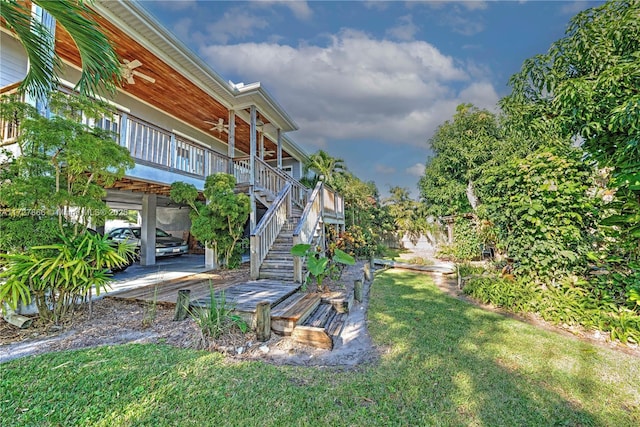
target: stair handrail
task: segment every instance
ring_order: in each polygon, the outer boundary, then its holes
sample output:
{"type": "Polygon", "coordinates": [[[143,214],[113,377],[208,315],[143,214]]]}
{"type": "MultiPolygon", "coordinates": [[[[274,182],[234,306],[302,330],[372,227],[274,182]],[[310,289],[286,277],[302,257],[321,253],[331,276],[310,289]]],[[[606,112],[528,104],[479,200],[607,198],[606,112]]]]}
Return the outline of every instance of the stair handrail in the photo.
{"type": "Polygon", "coordinates": [[[255,180],[254,185],[259,188],[265,190],[273,195],[278,195],[288,180],[284,177],[277,173],[276,169],[272,167],[263,160],[258,157],[254,158],[255,176],[255,180]]]}
{"type": "Polygon", "coordinates": [[[292,185],[292,203],[301,209],[304,209],[307,201],[307,196],[309,192],[309,189],[297,180],[281,170],[270,165],[260,158],[256,157],[256,173],[255,177],[256,181],[256,185],[261,187],[274,194],[278,193],[280,189],[275,185],[271,185],[275,182],[282,186],[281,182],[290,182],[292,185]]]}
{"type": "Polygon", "coordinates": [[[292,184],[287,181],[282,189],[281,189],[273,203],[261,219],[254,230],[251,232],[250,239],[251,257],[250,261],[251,279],[258,279],[260,268],[269,251],[290,215],[291,209],[291,194],[292,184]]]}
{"type": "MultiPolygon", "coordinates": [[[[324,184],[320,180],[316,185],[313,191],[309,197],[301,217],[293,233],[293,243],[294,245],[303,243],[308,244],[313,244],[313,237],[318,226],[322,218],[323,204],[322,200],[324,191],[323,192],[324,184]]],[[[294,256],[294,282],[302,283],[303,279],[302,268],[304,260],[302,257],[294,256]]]]}

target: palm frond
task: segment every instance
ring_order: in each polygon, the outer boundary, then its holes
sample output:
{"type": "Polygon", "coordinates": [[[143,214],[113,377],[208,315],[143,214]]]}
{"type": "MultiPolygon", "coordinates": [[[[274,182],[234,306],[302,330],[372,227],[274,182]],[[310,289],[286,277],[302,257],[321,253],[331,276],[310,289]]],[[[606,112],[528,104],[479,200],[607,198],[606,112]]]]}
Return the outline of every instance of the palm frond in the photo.
{"type": "Polygon", "coordinates": [[[95,14],[84,1],[60,0],[56,1],[34,0],[34,2],[48,12],[69,34],[76,44],[81,58],[82,66],[82,74],[76,86],[77,90],[83,94],[98,94],[115,91],[116,85],[121,79],[120,62],[109,40],[101,31],[98,24],[94,18],[95,14]]]}

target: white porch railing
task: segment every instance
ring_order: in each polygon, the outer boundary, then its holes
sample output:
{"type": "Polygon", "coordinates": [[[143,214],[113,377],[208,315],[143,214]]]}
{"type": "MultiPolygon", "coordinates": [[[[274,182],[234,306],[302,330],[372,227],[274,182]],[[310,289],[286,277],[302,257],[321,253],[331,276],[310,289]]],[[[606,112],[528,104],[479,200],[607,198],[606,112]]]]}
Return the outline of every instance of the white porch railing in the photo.
{"type": "Polygon", "coordinates": [[[241,184],[246,184],[250,183],[251,179],[251,166],[250,157],[238,157],[233,159],[233,174],[236,179],[236,183],[241,184]]]}
{"type": "Polygon", "coordinates": [[[259,271],[261,266],[269,251],[290,215],[291,207],[291,183],[285,183],[271,207],[262,218],[250,236],[251,257],[250,261],[251,265],[251,278],[255,280],[259,278],[259,271]]]}
{"type": "Polygon", "coordinates": [[[323,214],[326,223],[331,221],[336,222],[343,222],[345,217],[344,214],[344,201],[342,196],[327,186],[323,186],[323,214]]]}
{"type": "Polygon", "coordinates": [[[127,148],[133,158],[139,160],[168,168],[172,168],[172,158],[171,135],[170,133],[152,125],[135,118],[129,117],[127,121],[126,130],[126,134],[123,145],[127,148]]]}
{"type": "Polygon", "coordinates": [[[121,140],[121,144],[127,147],[132,157],[137,160],[166,168],[173,171],[180,172],[204,178],[209,175],[219,172],[228,172],[229,157],[181,137],[177,137],[170,132],[138,119],[128,116],[127,121],[125,138],[121,140]]]}
{"type": "Polygon", "coordinates": [[[263,189],[275,195],[278,194],[287,182],[287,178],[285,174],[279,174],[277,170],[269,165],[260,158],[255,158],[255,181],[254,185],[263,189]]]}

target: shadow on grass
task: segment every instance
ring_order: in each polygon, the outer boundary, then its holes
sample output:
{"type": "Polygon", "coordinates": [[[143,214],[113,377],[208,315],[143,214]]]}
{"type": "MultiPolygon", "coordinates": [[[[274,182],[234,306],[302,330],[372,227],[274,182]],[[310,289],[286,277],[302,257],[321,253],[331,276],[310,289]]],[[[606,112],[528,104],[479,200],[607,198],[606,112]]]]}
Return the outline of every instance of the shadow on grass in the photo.
{"type": "Polygon", "coordinates": [[[596,359],[588,344],[578,343],[577,358],[565,356],[557,341],[566,339],[476,307],[445,295],[430,283],[429,277],[403,272],[388,272],[378,277],[373,288],[369,312],[370,330],[374,340],[390,348],[376,374],[388,378],[389,398],[399,404],[412,406],[408,413],[421,412],[421,419],[415,421],[431,424],[518,425],[617,425],[616,420],[591,411],[592,404],[603,399],[601,383],[595,379],[596,359]]]}

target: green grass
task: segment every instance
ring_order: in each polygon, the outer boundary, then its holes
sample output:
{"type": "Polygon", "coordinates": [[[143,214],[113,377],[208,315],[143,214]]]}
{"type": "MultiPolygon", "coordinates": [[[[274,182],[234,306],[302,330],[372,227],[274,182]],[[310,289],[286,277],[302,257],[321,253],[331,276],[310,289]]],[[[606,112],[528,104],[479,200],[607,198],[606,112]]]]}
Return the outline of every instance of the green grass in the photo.
{"type": "Polygon", "coordinates": [[[410,252],[406,249],[395,249],[387,247],[385,247],[385,249],[383,253],[376,256],[383,259],[396,260],[400,260],[403,253],[407,253],[410,252]]]}
{"type": "Polygon", "coordinates": [[[493,426],[602,425],[619,426],[640,425],[640,360],[636,357],[600,348],[491,313],[440,293],[427,276],[394,270],[378,275],[370,293],[369,328],[375,343],[384,350],[378,363],[349,371],[333,368],[278,367],[258,362],[231,363],[216,354],[157,345],[128,345],[43,355],[0,364],[0,426],[88,425],[92,426],[167,425],[195,426],[210,425],[250,426],[331,425],[375,426],[382,425],[472,425],[493,426]]]}

